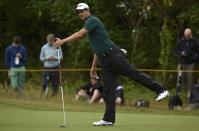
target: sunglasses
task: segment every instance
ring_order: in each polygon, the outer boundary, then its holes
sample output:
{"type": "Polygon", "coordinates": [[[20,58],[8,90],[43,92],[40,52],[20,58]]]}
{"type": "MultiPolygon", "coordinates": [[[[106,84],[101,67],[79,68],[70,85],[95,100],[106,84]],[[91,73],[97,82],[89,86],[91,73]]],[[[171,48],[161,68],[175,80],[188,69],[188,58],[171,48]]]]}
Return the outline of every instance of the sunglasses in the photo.
{"type": "Polygon", "coordinates": [[[79,14],[80,13],[84,12],[86,10],[82,9],[84,10],[75,10],[75,13],[79,14]]]}

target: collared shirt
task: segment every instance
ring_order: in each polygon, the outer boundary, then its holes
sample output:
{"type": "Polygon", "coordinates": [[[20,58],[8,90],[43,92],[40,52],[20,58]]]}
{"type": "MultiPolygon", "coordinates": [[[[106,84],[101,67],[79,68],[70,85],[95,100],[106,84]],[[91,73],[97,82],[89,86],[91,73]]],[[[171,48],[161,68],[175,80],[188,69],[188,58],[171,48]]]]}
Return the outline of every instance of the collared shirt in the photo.
{"type": "Polygon", "coordinates": [[[41,48],[40,57],[40,61],[44,62],[43,63],[44,67],[49,68],[55,67],[59,65],[58,56],[58,50],[59,52],[59,59],[61,60],[63,57],[63,55],[61,47],[58,48],[60,49],[58,49],[52,45],[51,45],[47,43],[41,48]],[[54,57],[56,59],[52,61],[48,60],[50,57],[54,57]]]}
{"type": "Polygon", "coordinates": [[[91,15],[85,20],[85,24],[84,28],[88,30],[88,37],[92,48],[97,55],[101,55],[99,54],[104,53],[107,52],[111,47],[112,49],[113,43],[110,39],[106,30],[103,23],[96,17],[92,15],[91,15]]]}
{"type": "Polygon", "coordinates": [[[11,45],[6,48],[5,55],[5,63],[7,67],[8,68],[12,68],[25,66],[27,61],[27,51],[25,47],[21,45],[19,45],[17,46],[13,44],[11,45]],[[21,56],[18,60],[18,62],[16,62],[16,55],[18,52],[21,56]]]}

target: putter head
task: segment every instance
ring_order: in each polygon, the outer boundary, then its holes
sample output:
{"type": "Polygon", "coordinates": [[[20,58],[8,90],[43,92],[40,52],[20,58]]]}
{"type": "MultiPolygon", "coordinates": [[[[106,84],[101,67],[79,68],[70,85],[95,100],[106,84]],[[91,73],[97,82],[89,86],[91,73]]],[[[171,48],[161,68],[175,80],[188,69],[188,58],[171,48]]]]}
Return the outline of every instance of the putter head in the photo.
{"type": "Polygon", "coordinates": [[[67,124],[63,124],[59,126],[62,128],[64,128],[68,126],[67,124]]]}

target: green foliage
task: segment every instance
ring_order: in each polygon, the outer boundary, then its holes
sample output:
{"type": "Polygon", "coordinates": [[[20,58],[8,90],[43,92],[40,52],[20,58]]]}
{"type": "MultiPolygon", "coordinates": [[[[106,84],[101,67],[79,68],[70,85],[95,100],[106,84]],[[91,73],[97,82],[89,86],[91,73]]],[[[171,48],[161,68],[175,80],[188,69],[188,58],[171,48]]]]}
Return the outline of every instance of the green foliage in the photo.
{"type": "Polygon", "coordinates": [[[87,39],[83,39],[83,40],[77,42],[70,45],[69,55],[71,56],[66,58],[69,62],[68,65],[73,66],[75,68],[90,68],[90,65],[93,57],[93,53],[89,43],[87,39]]]}
{"type": "Polygon", "coordinates": [[[160,37],[161,49],[160,56],[159,60],[162,67],[162,69],[168,69],[170,61],[169,60],[170,57],[172,52],[171,53],[173,46],[173,38],[169,29],[168,28],[167,23],[165,20],[163,27],[162,26],[162,31],[160,33],[160,37]]]}
{"type": "MultiPolygon", "coordinates": [[[[85,0],[84,2],[89,3],[91,12],[102,20],[106,27],[111,38],[119,47],[127,49],[128,53],[127,57],[130,61],[133,64],[138,68],[153,68],[172,69],[176,69],[176,61],[172,51],[176,40],[180,35],[183,29],[188,26],[193,28],[197,38],[199,35],[199,5],[198,0],[180,1],[182,0],[164,0],[160,1],[156,0],[110,0],[106,1],[102,0],[85,0]]],[[[28,50],[28,54],[29,58],[27,68],[41,68],[42,64],[39,60],[39,53],[42,45],[46,42],[45,38],[48,33],[55,33],[57,37],[63,38],[77,31],[83,27],[84,23],[79,20],[78,16],[74,13],[74,9],[77,3],[82,2],[81,0],[19,0],[0,0],[0,16],[1,14],[0,23],[0,46],[1,50],[0,55],[0,68],[5,68],[3,61],[4,61],[4,52],[6,47],[12,42],[11,40],[14,35],[21,35],[24,43],[28,50]]],[[[93,54],[86,38],[67,46],[63,46],[64,56],[63,67],[72,68],[89,68],[91,64],[93,54]]],[[[170,74],[163,78],[160,78],[164,81],[171,77],[175,82],[175,77],[170,74]]],[[[69,75],[70,78],[76,79],[76,75],[69,75]]],[[[37,76],[29,74],[28,76],[32,78],[37,76]]],[[[156,77],[159,78],[162,73],[158,73],[156,77]]],[[[86,74],[82,74],[80,78],[84,78],[86,74]]],[[[0,75],[0,79],[2,79],[4,75],[0,75]]]]}
{"type": "Polygon", "coordinates": [[[199,23],[198,25],[199,21],[199,3],[197,4],[195,4],[189,8],[186,12],[182,12],[178,17],[181,21],[179,22],[184,23],[188,24],[186,25],[190,27],[191,27],[196,34],[194,35],[199,36],[199,23]]]}
{"type": "MultiPolygon", "coordinates": [[[[171,60],[172,60],[171,53],[172,55],[173,44],[174,46],[173,42],[173,38],[171,33],[169,29],[168,30],[167,22],[165,19],[164,24],[162,28],[162,32],[161,30],[160,37],[161,49],[159,61],[161,65],[161,69],[171,69],[168,67],[172,67],[172,63],[173,64],[171,60]]],[[[168,82],[168,73],[164,72],[162,72],[162,81],[164,85],[169,85],[167,84],[168,82]]]]}
{"type": "Polygon", "coordinates": [[[165,7],[169,7],[173,5],[173,1],[175,0],[163,0],[164,4],[165,7]]]}

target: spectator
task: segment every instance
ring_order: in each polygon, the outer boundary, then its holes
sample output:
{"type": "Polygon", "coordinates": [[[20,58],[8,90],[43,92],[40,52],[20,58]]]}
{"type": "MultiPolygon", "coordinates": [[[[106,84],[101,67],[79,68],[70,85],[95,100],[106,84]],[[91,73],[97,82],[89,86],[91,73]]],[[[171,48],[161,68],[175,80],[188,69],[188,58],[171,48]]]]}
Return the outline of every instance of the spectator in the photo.
{"type": "Polygon", "coordinates": [[[40,61],[44,62],[43,63],[44,68],[43,77],[43,81],[42,94],[45,93],[43,94],[47,95],[48,87],[48,83],[50,80],[52,87],[52,96],[56,96],[58,93],[58,87],[60,82],[59,77],[59,66],[58,55],[58,51],[59,50],[60,55],[59,53],[60,59],[64,58],[63,57],[62,51],[60,46],[58,49],[53,45],[53,41],[54,43],[55,38],[54,34],[50,34],[48,35],[47,36],[47,42],[46,44],[42,46],[40,54],[40,61]]]}
{"type": "Polygon", "coordinates": [[[82,86],[81,85],[79,89],[77,89],[75,99],[75,101],[77,101],[81,98],[87,99],[89,104],[93,103],[94,102],[95,102],[101,98],[103,89],[102,85],[100,84],[99,77],[95,78],[97,77],[92,77],[88,83],[82,86]]]}
{"type": "Polygon", "coordinates": [[[21,44],[21,37],[17,36],[16,35],[13,39],[12,44],[6,48],[5,55],[5,63],[6,65],[9,70],[8,74],[9,74],[11,81],[11,86],[13,89],[14,90],[21,94],[23,90],[25,81],[25,67],[27,60],[27,52],[26,48],[22,45],[21,44]]]}
{"type": "MultiPolygon", "coordinates": [[[[119,105],[125,105],[124,92],[123,86],[119,85],[120,86],[117,86],[116,90],[116,94],[115,103],[119,105]]],[[[99,103],[105,103],[106,93],[106,91],[102,92],[104,93],[102,98],[100,99],[99,103]]]]}
{"type": "Polygon", "coordinates": [[[184,37],[181,38],[177,43],[175,50],[176,55],[179,57],[178,72],[178,78],[176,87],[176,91],[179,96],[182,87],[187,89],[187,96],[189,100],[190,95],[190,91],[192,84],[192,72],[191,72],[194,68],[195,63],[198,56],[199,51],[199,47],[197,42],[195,38],[192,37],[192,32],[190,28],[186,28],[184,32],[184,37]]]}
{"type": "Polygon", "coordinates": [[[125,103],[124,95],[124,91],[123,86],[119,85],[116,89],[116,101],[115,99],[116,104],[120,105],[124,105],[125,103]]]}

